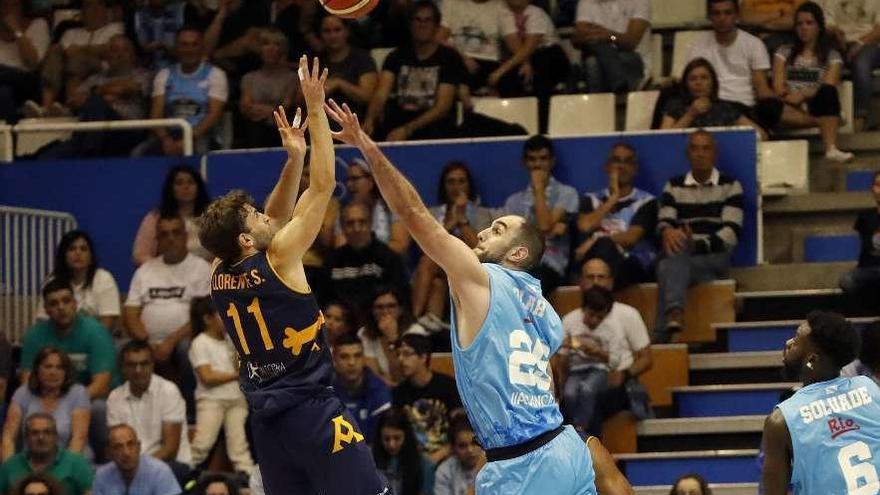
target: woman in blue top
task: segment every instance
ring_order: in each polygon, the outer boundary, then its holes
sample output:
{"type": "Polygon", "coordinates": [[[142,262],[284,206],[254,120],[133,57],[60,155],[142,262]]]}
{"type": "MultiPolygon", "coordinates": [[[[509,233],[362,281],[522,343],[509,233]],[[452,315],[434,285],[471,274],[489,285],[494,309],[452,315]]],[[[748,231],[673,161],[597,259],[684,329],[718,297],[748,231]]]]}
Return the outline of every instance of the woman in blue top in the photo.
{"type": "Polygon", "coordinates": [[[90,455],[87,444],[90,416],[90,404],[87,390],[83,385],[76,383],[73,365],[68,355],[58,348],[49,346],[42,349],[35,358],[30,376],[27,383],[20,386],[13,395],[3,428],[2,441],[2,458],[4,462],[15,453],[17,440],[22,431],[26,418],[32,414],[40,412],[51,414],[55,418],[59,446],[77,454],[90,455]]]}

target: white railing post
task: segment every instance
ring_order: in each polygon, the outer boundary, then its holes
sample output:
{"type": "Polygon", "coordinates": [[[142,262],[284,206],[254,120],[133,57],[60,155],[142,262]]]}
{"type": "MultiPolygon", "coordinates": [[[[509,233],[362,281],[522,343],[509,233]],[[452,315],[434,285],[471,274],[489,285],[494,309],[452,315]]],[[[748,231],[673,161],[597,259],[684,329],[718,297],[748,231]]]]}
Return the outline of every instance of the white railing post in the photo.
{"type": "Polygon", "coordinates": [[[165,119],[152,119],[105,121],[75,122],[31,122],[12,126],[12,132],[19,133],[49,131],[67,131],[82,132],[115,131],[135,129],[152,129],[170,127],[180,128],[182,132],[183,148],[183,156],[189,156],[193,154],[193,135],[192,126],[185,120],[181,118],[169,118],[165,119]]]}

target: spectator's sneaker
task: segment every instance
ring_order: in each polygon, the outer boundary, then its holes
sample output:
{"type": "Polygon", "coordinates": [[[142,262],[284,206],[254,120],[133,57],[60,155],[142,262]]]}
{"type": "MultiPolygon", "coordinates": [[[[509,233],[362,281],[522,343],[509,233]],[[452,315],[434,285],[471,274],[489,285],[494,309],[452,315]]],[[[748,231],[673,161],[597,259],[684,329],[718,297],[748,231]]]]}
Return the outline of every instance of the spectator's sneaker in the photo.
{"type": "Polygon", "coordinates": [[[854,159],[854,154],[850,152],[846,152],[841,150],[836,147],[831,147],[825,154],[826,160],[837,163],[846,163],[854,159]]]}
{"type": "Polygon", "coordinates": [[[33,100],[27,100],[22,107],[22,113],[25,118],[42,118],[44,113],[43,108],[33,100]]]}
{"type": "Polygon", "coordinates": [[[66,107],[58,102],[54,102],[46,109],[45,114],[46,117],[68,117],[72,115],[71,111],[66,107]]]}

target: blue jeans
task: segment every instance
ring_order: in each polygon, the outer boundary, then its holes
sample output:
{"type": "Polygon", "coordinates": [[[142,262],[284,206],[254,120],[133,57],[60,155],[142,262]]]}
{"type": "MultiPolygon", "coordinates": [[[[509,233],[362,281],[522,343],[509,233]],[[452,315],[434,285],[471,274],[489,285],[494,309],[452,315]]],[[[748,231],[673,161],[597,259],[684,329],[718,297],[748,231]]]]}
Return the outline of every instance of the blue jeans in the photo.
{"type": "Polygon", "coordinates": [[[687,289],[694,285],[728,277],[730,261],[730,254],[726,252],[699,255],[693,254],[688,251],[683,251],[677,254],[664,258],[658,263],[657,272],[657,277],[659,289],[658,308],[655,331],[655,343],[668,343],[669,336],[666,330],[666,314],[673,309],[684,309],[686,302],[687,289]]]}
{"type": "Polygon", "coordinates": [[[875,43],[864,45],[851,64],[852,77],[854,88],[854,110],[857,117],[867,117],[870,109],[873,87],[873,70],[880,67],[880,44],[875,43]]]}
{"type": "Polygon", "coordinates": [[[876,289],[880,288],[880,265],[873,267],[858,267],[851,271],[845,273],[841,275],[839,283],[842,290],[848,294],[859,293],[871,288],[876,289]]]}
{"type": "Polygon", "coordinates": [[[638,89],[644,75],[645,66],[640,54],[632,51],[621,51],[608,43],[590,43],[585,51],[588,55],[584,61],[588,92],[593,93],[610,92],[619,93],[638,89]]]}
{"type": "Polygon", "coordinates": [[[597,411],[597,399],[608,389],[608,371],[601,368],[586,368],[588,369],[574,371],[570,373],[565,382],[563,389],[563,410],[566,420],[582,431],[586,431],[590,428],[593,418],[597,411]]]}

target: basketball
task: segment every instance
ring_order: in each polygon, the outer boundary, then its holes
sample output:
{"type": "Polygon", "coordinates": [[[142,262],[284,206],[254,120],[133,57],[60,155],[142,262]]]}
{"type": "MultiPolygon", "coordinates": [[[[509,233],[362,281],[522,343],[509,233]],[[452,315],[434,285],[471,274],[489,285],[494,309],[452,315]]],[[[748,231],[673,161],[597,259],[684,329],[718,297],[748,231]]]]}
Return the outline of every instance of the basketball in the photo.
{"type": "Polygon", "coordinates": [[[378,4],[379,0],[323,0],[322,5],[329,13],[342,18],[354,19],[363,17],[369,14],[378,4]]]}

